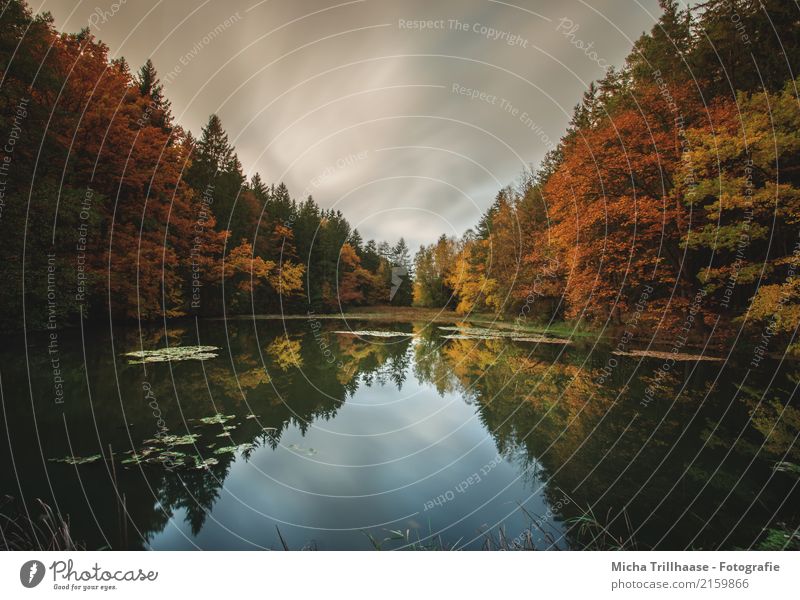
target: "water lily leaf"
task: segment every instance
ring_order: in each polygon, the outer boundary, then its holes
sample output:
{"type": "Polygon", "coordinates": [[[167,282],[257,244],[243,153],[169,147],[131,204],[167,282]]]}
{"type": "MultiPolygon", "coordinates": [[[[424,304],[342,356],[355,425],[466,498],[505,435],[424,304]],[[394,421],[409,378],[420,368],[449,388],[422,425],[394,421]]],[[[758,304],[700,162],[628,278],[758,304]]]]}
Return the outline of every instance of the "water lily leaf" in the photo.
{"type": "Polygon", "coordinates": [[[125,451],[125,454],[130,454],[142,456],[146,456],[153,453],[162,450],[158,447],[151,446],[147,446],[137,450],[131,450],[125,451]]]}
{"type": "Polygon", "coordinates": [[[144,462],[151,464],[165,464],[181,466],[186,464],[188,458],[186,454],[178,451],[172,451],[168,450],[159,453],[158,455],[146,458],[144,462]]]}
{"type": "Polygon", "coordinates": [[[353,331],[334,331],[333,333],[344,335],[351,335],[363,337],[378,337],[382,338],[405,337],[415,337],[415,334],[406,332],[371,330],[355,330],[353,331]]]}
{"type": "Polygon", "coordinates": [[[523,342],[549,344],[556,344],[567,345],[573,343],[568,339],[550,337],[539,335],[531,335],[533,336],[519,337],[515,337],[511,339],[516,342],[523,342]]]}
{"type": "Polygon", "coordinates": [[[197,455],[194,460],[195,460],[195,468],[200,469],[206,469],[211,466],[219,464],[218,459],[212,457],[205,459],[197,455]]]}
{"type": "Polygon", "coordinates": [[[123,355],[129,358],[129,364],[137,364],[163,362],[171,362],[189,360],[209,360],[219,355],[215,352],[221,349],[215,346],[178,346],[151,350],[142,350],[127,353],[123,355]]]}
{"type": "Polygon", "coordinates": [[[453,336],[467,336],[465,337],[454,337],[442,336],[448,339],[495,339],[505,337],[511,337],[520,335],[521,331],[507,330],[504,331],[486,328],[473,327],[461,326],[463,327],[440,326],[439,330],[456,332],[453,336]]]}
{"type": "Polygon", "coordinates": [[[70,456],[62,458],[51,458],[47,460],[54,462],[58,462],[73,465],[79,465],[92,463],[100,459],[102,455],[98,454],[85,457],[80,457],[70,456]]]}
{"type": "Polygon", "coordinates": [[[146,440],[144,443],[162,443],[168,446],[183,445],[193,445],[200,436],[199,434],[187,434],[182,436],[172,435],[161,436],[158,438],[146,440]]]}
{"type": "Polygon", "coordinates": [[[239,445],[229,446],[224,446],[217,449],[214,452],[215,455],[219,455],[229,453],[234,453],[238,451],[246,451],[255,447],[252,443],[244,443],[239,445]]]}
{"type": "Polygon", "coordinates": [[[201,418],[197,420],[202,424],[206,425],[215,424],[222,424],[235,418],[235,415],[225,415],[218,413],[213,416],[201,418]]]}
{"type": "Polygon", "coordinates": [[[167,450],[169,451],[164,451],[159,454],[160,457],[169,458],[182,458],[186,457],[186,454],[182,452],[167,450]]]}
{"type": "Polygon", "coordinates": [[[150,446],[137,450],[129,450],[124,453],[133,455],[121,461],[121,464],[141,464],[145,458],[155,453],[163,451],[163,449],[156,447],[150,446]]]}

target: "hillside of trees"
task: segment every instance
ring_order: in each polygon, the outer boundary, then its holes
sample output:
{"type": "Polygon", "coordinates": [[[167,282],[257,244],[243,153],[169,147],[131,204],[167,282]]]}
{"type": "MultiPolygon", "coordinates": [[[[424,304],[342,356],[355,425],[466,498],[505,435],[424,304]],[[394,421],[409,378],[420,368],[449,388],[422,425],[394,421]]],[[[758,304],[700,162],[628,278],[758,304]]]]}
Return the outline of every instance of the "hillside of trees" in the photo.
{"type": "Polygon", "coordinates": [[[601,326],[625,323],[664,331],[714,335],[721,341],[743,326],[788,338],[800,323],[800,113],[797,76],[800,71],[800,14],[792,1],[710,0],[685,10],[674,0],[662,0],[663,15],[650,33],[639,38],[622,69],[609,69],[603,78],[589,86],[575,111],[567,132],[538,168],[523,175],[520,184],[501,190],[479,224],[460,239],[443,238],[419,251],[415,259],[414,303],[419,306],[450,306],[465,314],[474,311],[541,321],[568,319],[601,326]]]}
{"type": "Polygon", "coordinates": [[[218,117],[213,114],[197,137],[177,125],[152,61],[133,71],[124,58],[109,60],[108,48],[86,29],[74,34],[56,32],[50,14],[34,15],[25,1],[5,0],[0,8],[0,131],[6,132],[0,164],[0,257],[5,277],[0,292],[0,330],[54,328],[77,323],[80,318],[149,319],[174,316],[280,312],[335,311],[352,305],[411,303],[411,257],[403,239],[394,245],[363,239],[339,211],[322,209],[311,197],[296,201],[283,183],[267,184],[257,172],[248,180],[218,117]]]}
{"type": "Polygon", "coordinates": [[[258,173],[248,178],[216,114],[196,136],[178,126],[152,61],[135,70],[123,58],[110,60],[107,47],[86,30],[73,34],[56,32],[49,14],[35,15],[22,0],[3,0],[0,34],[0,130],[6,133],[0,158],[0,255],[6,277],[0,292],[0,330],[74,325],[80,318],[151,319],[188,315],[334,311],[357,305],[397,304],[452,308],[460,313],[481,312],[540,321],[568,319],[597,325],[632,323],[665,331],[712,332],[721,339],[745,326],[789,336],[800,320],[800,117],[797,74],[800,63],[800,23],[795,5],[781,0],[709,0],[684,10],[676,0],[661,0],[663,14],[651,32],[639,38],[625,64],[589,86],[558,146],[514,185],[501,190],[476,227],[458,239],[442,237],[410,258],[408,245],[363,240],[340,212],[322,208],[312,198],[294,199],[284,183],[266,183],[258,173]]]}

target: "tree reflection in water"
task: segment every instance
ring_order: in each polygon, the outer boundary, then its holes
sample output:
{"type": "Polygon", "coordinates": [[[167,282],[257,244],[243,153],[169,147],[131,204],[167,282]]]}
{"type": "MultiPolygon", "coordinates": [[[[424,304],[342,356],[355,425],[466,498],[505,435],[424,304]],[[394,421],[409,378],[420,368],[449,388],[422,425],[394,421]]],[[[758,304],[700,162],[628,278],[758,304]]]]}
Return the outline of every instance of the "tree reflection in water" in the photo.
{"type": "MultiPolygon", "coordinates": [[[[312,427],[331,428],[357,393],[389,394],[394,410],[402,410],[422,388],[444,399],[455,398],[467,408],[526,487],[517,502],[539,495],[548,513],[544,524],[559,546],[579,548],[598,543],[597,529],[585,526],[588,514],[600,523],[613,543],[623,547],[679,549],[684,548],[749,547],[764,539],[764,529],[797,525],[796,493],[800,415],[792,394],[798,373],[782,371],[768,398],[761,395],[768,383],[753,376],[741,390],[734,385],[735,364],[686,363],[659,378],[656,402],[641,402],[659,364],[655,360],[618,357],[615,370],[603,373],[610,355],[607,349],[495,339],[447,339],[441,329],[431,324],[390,324],[407,337],[378,338],[334,332],[342,323],[325,324],[318,336],[303,322],[213,321],[155,332],[115,331],[113,352],[109,337],[98,334],[86,350],[86,366],[78,339],[65,342],[65,376],[71,394],[63,415],[47,403],[47,377],[32,379],[37,430],[49,432],[38,450],[29,401],[8,397],[8,390],[26,388],[5,380],[7,413],[13,429],[14,456],[25,498],[46,498],[72,520],[73,534],[89,547],[145,548],[165,534],[170,521],[184,522],[194,545],[227,548],[226,537],[203,538],[210,527],[226,530],[228,514],[215,515],[233,471],[264,452],[276,455],[287,448],[309,473],[327,463],[302,442],[312,427]],[[214,360],[132,365],[120,353],[140,346],[144,348],[204,344],[222,348],[214,360]],[[183,455],[175,468],[152,462],[122,464],[122,458],[139,455],[158,431],[156,411],[170,436],[198,435],[196,441],[160,447],[183,455]],[[43,457],[88,456],[100,452],[104,460],[76,467],[45,461],[43,457]],[[301,436],[282,442],[289,430],[301,436]],[[144,397],[144,383],[154,398],[144,397]]],[[[389,462],[387,467],[362,469],[384,489],[407,485],[392,478],[403,462],[389,462]]],[[[239,517],[257,529],[274,531],[264,516],[241,501],[239,517]]],[[[351,531],[347,541],[330,542],[357,548],[365,539],[360,531],[351,531]]],[[[18,357],[6,357],[10,373],[25,373],[18,357]]],[[[404,431],[407,439],[425,430],[425,420],[404,431]]],[[[427,535],[424,510],[411,521],[427,535]]],[[[266,480],[271,475],[268,455],[258,464],[266,480]]],[[[429,468],[420,478],[442,467],[427,457],[429,468]]],[[[46,353],[31,352],[33,362],[46,360],[46,353]]],[[[320,534],[311,529],[297,532],[311,539],[320,534]]],[[[369,446],[364,446],[363,465],[371,462],[369,446]]],[[[447,445],[450,430],[444,429],[441,443],[447,445]]],[[[4,482],[16,481],[12,473],[4,473],[4,482]]],[[[31,373],[47,371],[33,363],[31,373]]],[[[360,401],[347,410],[360,410],[360,401]]]]}

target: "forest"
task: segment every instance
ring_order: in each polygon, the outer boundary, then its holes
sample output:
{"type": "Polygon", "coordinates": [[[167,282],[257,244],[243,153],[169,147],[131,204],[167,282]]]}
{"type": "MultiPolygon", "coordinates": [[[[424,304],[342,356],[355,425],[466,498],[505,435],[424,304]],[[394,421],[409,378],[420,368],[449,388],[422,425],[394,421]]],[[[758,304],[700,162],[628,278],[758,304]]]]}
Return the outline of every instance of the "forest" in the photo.
{"type": "Polygon", "coordinates": [[[110,60],[108,48],[88,30],[60,34],[47,13],[36,16],[24,1],[5,0],[0,38],[0,128],[8,133],[0,166],[0,256],[6,276],[1,292],[1,329],[57,327],[107,313],[114,319],[153,319],[189,315],[336,312],[358,305],[414,305],[546,322],[565,320],[590,325],[631,323],[678,332],[691,314],[691,330],[724,338],[743,325],[766,324],[771,334],[790,335],[800,319],[800,280],[795,276],[800,257],[800,121],[795,74],[800,62],[800,29],[794,8],[782,0],[710,0],[685,9],[675,0],[661,0],[661,19],[637,40],[624,65],[588,86],[560,142],[513,184],[501,190],[478,224],[458,239],[444,236],[412,256],[406,242],[364,241],[341,212],[323,208],[311,197],[296,200],[282,182],[268,183],[257,173],[248,178],[216,114],[196,136],[177,124],[153,62],[134,69],[123,58],[110,60]]]}
{"type": "Polygon", "coordinates": [[[4,265],[5,283],[0,290],[0,330],[56,328],[106,314],[116,320],[150,320],[162,317],[329,310],[366,304],[410,305],[412,256],[403,238],[393,244],[364,240],[340,212],[321,208],[312,197],[295,200],[283,183],[267,184],[257,172],[248,179],[218,116],[212,115],[197,137],[176,124],[156,69],[151,60],[135,70],[123,59],[109,60],[109,49],[86,28],[76,34],[58,33],[48,13],[34,15],[25,1],[7,0],[2,5],[3,27],[0,31],[0,129],[9,132],[0,161],[0,261],[4,265]],[[393,277],[403,282],[391,294],[393,277]]]}
{"type": "Polygon", "coordinates": [[[657,24],[637,41],[622,69],[608,68],[605,77],[589,86],[575,110],[567,132],[538,168],[522,175],[518,184],[502,189],[475,228],[460,239],[443,237],[415,255],[414,303],[419,306],[450,306],[463,315],[475,311],[544,322],[565,319],[594,325],[632,323],[666,332],[680,331],[689,319],[693,333],[723,340],[742,325],[765,327],[770,335],[791,336],[800,321],[800,228],[800,115],[796,75],[800,66],[800,28],[794,3],[781,1],[711,0],[684,10],[676,0],[661,0],[663,13],[657,24]]]}

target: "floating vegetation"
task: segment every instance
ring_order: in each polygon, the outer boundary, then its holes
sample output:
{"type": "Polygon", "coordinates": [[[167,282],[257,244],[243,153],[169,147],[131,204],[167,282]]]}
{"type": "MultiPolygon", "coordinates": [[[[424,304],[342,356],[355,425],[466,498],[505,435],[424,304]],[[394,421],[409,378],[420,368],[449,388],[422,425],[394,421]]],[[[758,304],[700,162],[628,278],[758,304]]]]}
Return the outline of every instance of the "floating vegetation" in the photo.
{"type": "Polygon", "coordinates": [[[255,446],[251,443],[245,443],[237,445],[229,446],[224,446],[217,449],[214,452],[215,455],[219,455],[229,453],[234,453],[238,451],[244,452],[253,449],[255,446]]]}
{"type": "Polygon", "coordinates": [[[192,445],[200,438],[200,434],[187,434],[182,436],[172,435],[166,435],[157,437],[157,438],[145,440],[145,443],[155,444],[160,443],[170,446],[183,445],[192,445]]]}
{"type": "Polygon", "coordinates": [[[462,326],[440,326],[439,329],[445,331],[451,331],[458,332],[458,335],[489,339],[507,337],[512,337],[524,332],[525,331],[503,330],[499,330],[486,328],[462,326]]]}
{"type": "Polygon", "coordinates": [[[383,338],[406,337],[411,338],[415,337],[415,334],[406,332],[371,330],[355,330],[351,331],[334,331],[333,333],[345,335],[352,335],[362,337],[376,337],[383,338]]]}
{"type": "Polygon", "coordinates": [[[47,459],[51,462],[56,462],[63,463],[71,465],[80,465],[92,463],[103,458],[100,454],[84,457],[80,457],[70,456],[62,458],[53,458],[47,459]]]}
{"type": "Polygon", "coordinates": [[[215,352],[221,349],[215,346],[177,346],[151,350],[147,350],[131,352],[122,355],[130,358],[129,364],[137,364],[163,362],[172,362],[188,360],[206,360],[215,358],[219,355],[215,352]]]}
{"type": "Polygon", "coordinates": [[[146,447],[140,450],[127,451],[131,456],[121,461],[122,465],[136,465],[147,464],[168,465],[169,467],[180,466],[184,466],[192,464],[192,458],[182,452],[178,451],[152,447],[146,447]]]}
{"type": "Polygon", "coordinates": [[[152,446],[143,448],[137,451],[133,450],[127,451],[126,454],[131,454],[132,456],[121,461],[121,464],[141,464],[144,460],[144,459],[152,454],[160,451],[160,449],[152,446]]]}
{"type": "MultiPolygon", "coordinates": [[[[145,440],[142,448],[129,450],[125,452],[126,457],[120,461],[122,465],[158,465],[168,468],[183,467],[187,468],[206,469],[219,463],[219,459],[214,457],[204,458],[199,454],[188,454],[175,449],[174,446],[194,445],[201,436],[197,434],[187,434],[182,436],[172,435],[162,435],[153,439],[145,440]]],[[[256,447],[254,443],[243,443],[236,445],[226,445],[213,450],[214,455],[232,454],[238,451],[245,452],[256,447]]],[[[87,457],[68,457],[61,459],[49,459],[55,462],[62,462],[70,464],[82,464],[101,459],[101,455],[87,457]]],[[[236,417],[229,415],[219,414],[201,419],[204,423],[221,423],[236,417]]],[[[232,442],[229,431],[237,425],[224,426],[225,431],[216,436],[228,438],[228,444],[232,442]]],[[[218,445],[215,442],[203,445],[208,453],[218,445]]]]}
{"type": "Polygon", "coordinates": [[[796,475],[800,475],[800,465],[791,462],[785,461],[780,461],[775,463],[773,467],[774,471],[791,473],[796,475]]]}
{"type": "Polygon", "coordinates": [[[547,344],[556,344],[567,345],[572,343],[571,340],[560,338],[550,337],[538,335],[523,337],[516,337],[512,338],[513,341],[518,342],[540,343],[547,344]]]}
{"type": "Polygon", "coordinates": [[[530,343],[555,344],[565,345],[573,343],[568,339],[560,338],[539,334],[532,334],[519,329],[501,330],[476,327],[460,326],[440,326],[439,329],[444,331],[455,332],[447,335],[443,335],[441,339],[454,340],[481,340],[510,339],[515,342],[530,343]]]}
{"type": "Polygon", "coordinates": [[[654,358],[679,361],[706,361],[721,362],[725,359],[703,355],[696,355],[681,353],[650,350],[638,350],[624,351],[616,350],[611,353],[620,356],[641,357],[654,358]]]}
{"type": "Polygon", "coordinates": [[[162,452],[156,457],[152,459],[147,459],[148,461],[161,462],[167,462],[171,461],[176,462],[185,460],[187,456],[185,453],[178,451],[167,450],[162,452]]]}
{"type": "Polygon", "coordinates": [[[316,450],[312,448],[304,448],[296,444],[291,444],[288,448],[298,454],[308,456],[313,456],[317,454],[316,450]]]}
{"type": "Polygon", "coordinates": [[[126,465],[156,464],[161,465],[168,465],[169,467],[180,466],[185,466],[190,459],[186,454],[176,451],[162,451],[156,450],[156,453],[150,453],[146,454],[134,452],[132,456],[121,461],[121,464],[126,465]]]}
{"type": "Polygon", "coordinates": [[[235,418],[235,415],[225,415],[218,413],[213,416],[198,419],[198,422],[205,425],[222,424],[235,418]]]}

